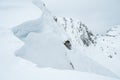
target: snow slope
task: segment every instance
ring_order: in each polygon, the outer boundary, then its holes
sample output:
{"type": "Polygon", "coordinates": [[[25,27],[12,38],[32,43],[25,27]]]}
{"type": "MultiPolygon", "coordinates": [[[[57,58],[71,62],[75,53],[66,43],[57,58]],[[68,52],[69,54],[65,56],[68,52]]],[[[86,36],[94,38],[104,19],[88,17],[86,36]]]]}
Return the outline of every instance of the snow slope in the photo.
{"type": "MultiPolygon", "coordinates": [[[[91,80],[119,80],[117,79],[108,77],[90,73],[91,69],[92,70],[92,72],[95,67],[90,66],[97,62],[91,63],[95,57],[97,56],[92,57],[94,58],[89,58],[88,56],[87,60],[85,54],[84,56],[85,51],[82,55],[79,53],[79,50],[84,50],[84,47],[83,47],[79,49],[78,47],[78,50],[70,51],[64,46],[60,44],[62,42],[63,45],[64,40],[69,39],[70,39],[70,35],[68,35],[65,33],[63,29],[62,33],[63,32],[62,34],[58,32],[58,30],[53,31],[53,29],[49,30],[46,29],[42,30],[43,32],[42,34],[37,34],[40,32],[31,32],[32,27],[30,27],[27,29],[30,30],[30,34],[26,33],[28,31],[19,34],[23,35],[23,36],[20,36],[16,35],[22,40],[24,40],[22,42],[14,36],[9,28],[17,24],[17,25],[22,22],[23,22],[28,19],[32,14],[29,17],[28,15],[24,16],[19,16],[20,18],[18,19],[17,13],[21,14],[20,12],[14,13],[17,11],[10,11],[8,9],[7,13],[3,11],[2,12],[2,16],[3,14],[7,15],[6,17],[2,17],[0,21],[2,25],[0,27],[0,80],[91,80]],[[77,66],[79,62],[80,64],[80,61],[86,63],[89,62],[91,62],[90,63],[89,65],[84,65],[83,64],[79,65],[80,67],[82,65],[84,66],[82,66],[80,69],[82,70],[87,69],[88,72],[73,71],[67,70],[58,70],[50,68],[40,68],[36,67],[36,64],[34,64],[28,61],[18,57],[16,57],[14,53],[22,46],[23,46],[23,42],[24,42],[24,43],[28,42],[27,46],[29,43],[29,41],[33,43],[29,45],[33,46],[31,45],[35,44],[35,47],[39,47],[36,45],[43,44],[43,43],[38,41],[39,44],[32,42],[32,38],[35,41],[39,39],[43,39],[40,35],[45,35],[45,33],[52,33],[53,32],[48,32],[51,31],[56,32],[53,34],[59,35],[60,37],[58,38],[58,36],[57,37],[52,34],[52,38],[57,38],[59,39],[55,40],[53,41],[58,41],[59,44],[56,45],[61,45],[60,46],[60,49],[65,50],[68,56],[69,53],[69,60],[65,62],[71,62],[70,57],[72,59],[72,63],[77,64],[73,66],[77,69],[77,67],[80,68],[77,66]],[[9,13],[11,17],[10,17],[6,14],[9,13]],[[71,53],[73,53],[72,56],[73,54],[72,58],[71,57],[71,53]],[[24,34],[26,35],[27,34],[28,36],[25,36],[24,35],[24,34]],[[66,35],[62,36],[63,34],[66,34],[66,35]],[[56,34],[57,31],[58,33],[59,34],[56,34]],[[76,51],[75,54],[74,53],[74,51],[76,51]],[[47,32],[44,32],[44,31],[45,30],[47,32]],[[15,14],[17,15],[12,15],[15,14]],[[25,19],[26,17],[27,19],[25,19]]],[[[49,45],[52,39],[51,38],[51,37],[47,35],[46,36],[44,39],[48,39],[49,37],[50,39],[49,43],[48,40],[42,41],[45,43],[47,42],[49,45]]],[[[28,30],[26,29],[24,28],[25,26],[22,28],[23,30],[21,31],[28,30]]],[[[100,70],[106,74],[106,70],[105,73],[104,71],[101,67],[102,70],[100,70]]],[[[41,51],[41,49],[37,49],[37,51],[41,51]]],[[[20,28],[19,27],[18,31],[20,30],[20,32],[21,32],[20,28]]],[[[117,69],[116,67],[116,70],[120,68],[119,67],[119,65],[117,69]]],[[[75,49],[76,49],[75,46],[72,48],[75,49]]],[[[28,49],[32,51],[30,47],[28,49]]],[[[109,70],[107,74],[110,73],[109,70]]],[[[100,59],[97,57],[99,61],[101,58],[100,59]]],[[[31,23],[33,22],[35,21],[31,21],[31,23]]],[[[119,74],[119,70],[117,71],[119,74]]],[[[47,46],[49,46],[48,45],[44,45],[47,46]]],[[[35,48],[33,47],[32,47],[33,49],[35,48]]],[[[117,65],[119,62],[117,63],[116,61],[117,65]]],[[[103,69],[107,70],[105,68],[103,69]]],[[[30,6],[29,8],[31,9],[30,6]]],[[[19,9],[14,9],[17,10],[19,9]]],[[[118,38],[117,40],[119,41],[118,38]]],[[[120,47],[116,44],[117,46],[120,47]]],[[[119,52],[119,47],[118,49],[119,52]]],[[[25,55],[27,54],[22,54],[25,55]]],[[[110,59],[112,58],[107,58],[110,59]]],[[[115,67],[110,67],[113,68],[115,67]]],[[[27,12],[29,12],[28,10],[27,12]]],[[[1,13],[0,15],[1,17],[1,13]]],[[[59,31],[61,31],[60,29],[59,31]]],[[[85,46],[84,44],[83,46],[85,46]]],[[[35,51],[34,49],[33,51],[35,51]]],[[[19,55],[21,55],[20,53],[19,55]]],[[[60,61],[62,61],[61,59],[60,61]]],[[[103,59],[102,61],[104,61],[103,59]]],[[[96,68],[98,68],[97,66],[96,68]]],[[[25,45],[26,47],[26,44],[25,45]]],[[[88,47],[87,48],[88,50],[88,47]]]]}
{"type": "MultiPolygon", "coordinates": [[[[53,17],[51,13],[47,10],[44,3],[39,0],[33,0],[35,1],[34,4],[38,6],[41,9],[43,13],[41,17],[39,19],[27,22],[24,23],[14,28],[13,29],[14,34],[26,44],[20,49],[20,50],[16,52],[16,55],[31,61],[36,64],[40,67],[50,67],[62,69],[73,69],[85,72],[90,72],[103,75],[106,76],[113,77],[117,77],[117,79],[119,75],[119,71],[117,72],[112,69],[112,67],[108,67],[107,62],[108,61],[104,62],[104,57],[106,56],[102,55],[99,55],[102,53],[99,47],[97,46],[99,41],[98,41],[94,38],[97,38],[88,30],[87,26],[86,26],[79,21],[76,21],[71,18],[70,19],[66,18],[59,18],[53,17]],[[72,45],[72,50],[68,50],[63,43],[67,40],[69,40],[72,45]]],[[[115,69],[115,70],[119,69],[119,66],[115,69]]],[[[108,60],[107,57],[105,60],[108,60]]],[[[118,60],[117,59],[118,62],[117,63],[120,61],[118,60]]],[[[112,65],[114,62],[113,60],[112,65]]]]}
{"type": "Polygon", "coordinates": [[[90,80],[88,79],[97,80],[118,80],[118,79],[106,77],[94,74],[87,73],[74,71],[64,70],[58,70],[50,68],[40,68],[36,67],[36,65],[28,61],[21,58],[16,57],[14,54],[15,51],[20,48],[23,44],[20,40],[15,37],[14,36],[11,31],[10,29],[1,29],[0,32],[0,38],[1,36],[0,42],[1,46],[0,44],[0,79],[3,80],[81,80],[79,79],[86,80],[90,80]]]}
{"type": "Polygon", "coordinates": [[[120,43],[119,40],[120,42],[120,33],[119,35],[120,31],[120,26],[118,25],[114,26],[113,27],[113,28],[109,30],[108,30],[106,34],[102,36],[98,36],[97,43],[96,47],[95,45],[97,51],[98,50],[99,50],[99,54],[102,53],[102,56],[100,57],[99,55],[99,58],[101,58],[105,60],[103,61],[98,60],[98,62],[104,65],[109,69],[120,77],[120,63],[119,65],[120,59],[120,54],[119,49],[120,51],[120,45],[119,47],[120,43]]]}

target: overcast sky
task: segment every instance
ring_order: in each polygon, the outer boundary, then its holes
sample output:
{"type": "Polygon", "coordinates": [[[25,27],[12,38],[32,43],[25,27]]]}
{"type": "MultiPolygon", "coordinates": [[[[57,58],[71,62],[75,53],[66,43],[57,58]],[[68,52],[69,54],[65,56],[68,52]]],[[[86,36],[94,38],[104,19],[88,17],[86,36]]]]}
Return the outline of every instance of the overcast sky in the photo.
{"type": "MultiPolygon", "coordinates": [[[[109,26],[115,25],[119,25],[120,23],[120,0],[43,0],[46,4],[48,8],[54,15],[61,16],[72,17],[76,19],[79,19],[84,23],[93,31],[96,33],[101,33],[106,32],[104,31],[110,28],[109,26]]],[[[37,9],[32,8],[32,7],[28,7],[28,5],[31,6],[28,4],[31,4],[31,0],[0,0],[2,3],[0,5],[3,5],[4,2],[4,7],[8,5],[10,3],[12,6],[14,4],[19,5],[22,7],[27,7],[26,8],[27,11],[27,8],[29,8],[29,12],[34,13],[34,15],[36,15],[35,13],[38,13],[37,9]],[[30,8],[31,8],[31,12],[30,9],[30,8]],[[24,3],[24,6],[23,5],[24,3]]],[[[25,10],[24,9],[23,13],[26,14],[25,10]]],[[[14,5],[13,7],[15,7],[14,5]]]]}
{"type": "Polygon", "coordinates": [[[46,3],[49,9],[55,14],[60,16],[63,15],[61,16],[66,16],[75,18],[79,19],[89,27],[95,32],[99,32],[99,33],[103,32],[109,28],[109,26],[120,24],[120,0],[58,0],[60,1],[52,0],[45,0],[46,3]]]}

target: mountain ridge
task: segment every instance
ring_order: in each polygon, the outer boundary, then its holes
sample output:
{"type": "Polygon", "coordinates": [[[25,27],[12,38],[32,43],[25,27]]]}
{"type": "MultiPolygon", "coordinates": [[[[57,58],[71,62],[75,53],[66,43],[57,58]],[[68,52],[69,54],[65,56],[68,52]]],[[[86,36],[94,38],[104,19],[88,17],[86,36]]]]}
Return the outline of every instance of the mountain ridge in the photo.
{"type": "MultiPolygon", "coordinates": [[[[110,43],[113,39],[110,42],[110,37],[106,35],[107,36],[95,36],[92,32],[88,30],[87,26],[79,21],[76,21],[71,18],[67,18],[63,17],[64,18],[58,18],[54,16],[48,11],[45,10],[47,10],[44,4],[44,3],[39,0],[41,2],[34,2],[43,12],[42,16],[39,19],[31,21],[26,22],[14,28],[13,27],[13,32],[19,39],[23,40],[23,41],[25,44],[21,49],[17,51],[16,55],[23,58],[31,61],[36,64],[40,67],[50,67],[64,69],[73,69],[85,72],[90,72],[103,75],[105,76],[116,77],[120,77],[120,71],[118,70],[120,66],[120,65],[118,65],[119,60],[119,56],[117,56],[116,60],[112,59],[113,60],[109,60],[114,57],[113,56],[111,57],[111,54],[113,54],[113,52],[109,52],[110,50],[111,49],[113,50],[113,48],[108,49],[109,48],[106,48],[108,43],[103,40],[104,38],[109,40],[110,43]],[[105,49],[110,53],[110,55],[108,54],[105,53],[107,52],[102,49],[105,49]]],[[[116,47],[115,45],[115,49],[119,49],[119,45],[118,48],[116,48],[116,47]]],[[[109,45],[110,47],[112,46],[110,45],[109,45]]],[[[119,53],[118,51],[117,54],[119,53]]]]}

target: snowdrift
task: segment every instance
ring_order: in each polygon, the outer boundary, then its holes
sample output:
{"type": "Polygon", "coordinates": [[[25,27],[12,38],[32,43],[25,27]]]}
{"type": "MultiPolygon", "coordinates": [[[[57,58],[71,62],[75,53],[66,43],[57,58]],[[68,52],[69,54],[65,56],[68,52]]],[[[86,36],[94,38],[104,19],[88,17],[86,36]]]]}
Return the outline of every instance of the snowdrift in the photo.
{"type": "MultiPolygon", "coordinates": [[[[19,50],[16,52],[16,56],[18,56],[33,62],[34,63],[38,65],[36,66],[43,67],[50,67],[60,69],[70,69],[78,70],[83,72],[87,72],[94,73],[106,76],[113,77],[120,77],[120,73],[119,68],[120,68],[119,61],[120,63],[119,56],[119,52],[114,52],[114,56],[117,53],[117,57],[113,59],[111,59],[111,54],[113,54],[113,52],[112,53],[110,52],[110,55],[107,55],[106,52],[107,51],[112,51],[111,49],[112,47],[112,45],[108,45],[111,47],[110,49],[106,48],[105,48],[108,43],[107,42],[102,42],[101,39],[107,39],[109,38],[109,42],[114,39],[119,40],[119,39],[109,37],[108,34],[106,34],[106,36],[95,36],[92,32],[88,30],[87,26],[83,24],[79,21],[78,20],[74,20],[71,18],[61,18],[53,16],[50,12],[45,6],[45,5],[42,1],[38,0],[34,0],[33,2],[36,6],[40,8],[40,9],[43,13],[39,19],[31,21],[26,22],[13,28],[13,32],[18,38],[24,42],[24,46],[19,50]],[[63,44],[67,41],[69,41],[69,45],[71,46],[71,49],[70,49],[63,44]],[[106,51],[104,51],[102,50],[105,49],[106,51]]],[[[116,47],[116,45],[113,47],[119,51],[119,47],[116,47]]]]}

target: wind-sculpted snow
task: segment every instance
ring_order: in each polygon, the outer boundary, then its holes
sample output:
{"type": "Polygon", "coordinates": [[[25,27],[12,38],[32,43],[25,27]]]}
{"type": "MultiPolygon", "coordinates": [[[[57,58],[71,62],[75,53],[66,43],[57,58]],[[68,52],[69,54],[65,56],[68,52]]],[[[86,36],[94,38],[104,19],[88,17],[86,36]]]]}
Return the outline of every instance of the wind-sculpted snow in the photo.
{"type": "MultiPolygon", "coordinates": [[[[20,39],[24,41],[25,43],[25,45],[21,48],[22,49],[15,54],[18,56],[20,56],[33,62],[37,64],[38,66],[43,67],[50,67],[57,68],[68,69],[72,69],[72,64],[68,58],[67,59],[65,47],[63,44],[63,43],[67,37],[65,35],[63,31],[62,33],[59,31],[62,31],[54,20],[51,14],[45,10],[44,10],[45,8],[40,6],[42,9],[43,13],[41,17],[39,19],[27,22],[24,23],[14,28],[13,29],[14,34],[20,39]]],[[[39,8],[39,5],[37,5],[38,6],[39,8]]]]}
{"type": "MultiPolygon", "coordinates": [[[[36,6],[40,8],[40,9],[43,13],[39,19],[26,22],[13,28],[13,32],[15,35],[17,37],[23,41],[24,45],[21,49],[16,52],[16,56],[18,56],[33,62],[33,63],[37,64],[38,67],[50,67],[60,69],[70,69],[78,70],[84,72],[94,73],[106,76],[113,77],[120,77],[120,73],[119,68],[120,68],[119,61],[120,63],[119,50],[119,46],[116,46],[119,44],[119,40],[120,40],[118,37],[112,37],[107,34],[111,35],[113,33],[109,32],[108,33],[104,36],[96,36],[89,30],[88,29],[86,25],[82,23],[78,20],[75,20],[71,18],[67,18],[63,17],[63,18],[53,16],[47,9],[42,1],[38,0],[34,0],[33,2],[36,6]],[[69,42],[66,45],[65,42],[69,42]],[[115,45],[113,44],[111,43],[115,43],[115,45]]],[[[113,32],[116,33],[116,31],[113,32]]]]}
{"type": "Polygon", "coordinates": [[[40,21],[39,23],[39,20],[34,20],[32,21],[26,22],[14,28],[13,27],[13,32],[18,38],[22,40],[27,37],[30,32],[38,32],[42,31],[43,26],[42,28],[40,21]]]}
{"type": "Polygon", "coordinates": [[[65,56],[66,50],[65,51],[65,47],[66,46],[62,45],[60,38],[60,37],[55,34],[51,33],[53,32],[49,32],[47,33],[39,33],[41,34],[35,33],[30,33],[25,42],[25,45],[19,50],[21,51],[18,51],[16,55],[31,61],[38,65],[40,67],[49,67],[63,69],[72,69],[72,67],[71,67],[69,59],[65,56]]]}

